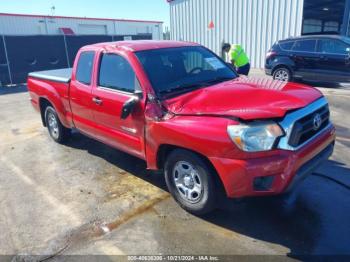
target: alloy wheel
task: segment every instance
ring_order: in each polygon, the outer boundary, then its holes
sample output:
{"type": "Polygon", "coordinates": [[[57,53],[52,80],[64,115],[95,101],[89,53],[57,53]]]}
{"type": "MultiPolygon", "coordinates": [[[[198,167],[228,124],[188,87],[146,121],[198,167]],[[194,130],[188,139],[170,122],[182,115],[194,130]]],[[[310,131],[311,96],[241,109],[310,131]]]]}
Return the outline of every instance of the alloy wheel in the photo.
{"type": "Polygon", "coordinates": [[[54,139],[58,139],[59,135],[59,131],[58,122],[56,117],[54,113],[50,112],[49,111],[47,116],[48,124],[48,125],[50,133],[54,139]]]}
{"type": "Polygon", "coordinates": [[[173,171],[173,178],[175,186],[180,195],[182,199],[191,203],[199,202],[203,194],[203,184],[200,178],[199,174],[192,164],[186,161],[180,161],[175,164],[173,171]]]}
{"type": "Polygon", "coordinates": [[[289,81],[290,76],[288,71],[286,69],[282,68],[283,69],[277,69],[277,70],[274,75],[274,79],[277,80],[285,82],[289,81]]]}

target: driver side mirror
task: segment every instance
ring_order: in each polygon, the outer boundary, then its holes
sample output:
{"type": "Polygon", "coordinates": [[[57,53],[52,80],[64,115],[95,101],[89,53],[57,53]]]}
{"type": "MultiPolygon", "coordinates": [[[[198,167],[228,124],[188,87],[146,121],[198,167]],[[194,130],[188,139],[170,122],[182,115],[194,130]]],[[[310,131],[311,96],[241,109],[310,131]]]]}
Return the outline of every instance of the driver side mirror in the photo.
{"type": "Polygon", "coordinates": [[[122,109],[121,115],[121,119],[126,119],[133,111],[135,107],[139,102],[140,98],[137,96],[133,96],[124,103],[122,109]]]}

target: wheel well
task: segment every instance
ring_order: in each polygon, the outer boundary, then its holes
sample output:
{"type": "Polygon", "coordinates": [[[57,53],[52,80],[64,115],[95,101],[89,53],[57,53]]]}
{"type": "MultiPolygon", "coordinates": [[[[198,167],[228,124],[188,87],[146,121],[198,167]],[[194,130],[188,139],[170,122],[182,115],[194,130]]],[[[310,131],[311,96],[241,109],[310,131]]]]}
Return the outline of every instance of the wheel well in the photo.
{"type": "Polygon", "coordinates": [[[278,65],[274,67],[271,74],[273,75],[276,70],[280,68],[285,68],[289,70],[292,75],[293,75],[293,71],[289,66],[285,65],[278,65]]]}
{"type": "Polygon", "coordinates": [[[218,174],[215,168],[207,157],[197,152],[190,149],[172,145],[166,144],[162,144],[164,145],[160,145],[160,146],[157,153],[157,165],[160,170],[164,169],[165,162],[167,158],[172,151],[176,149],[181,149],[189,151],[195,154],[201,158],[206,164],[207,166],[210,170],[213,175],[214,173],[214,180],[215,184],[222,195],[226,196],[226,192],[223,184],[221,179],[218,174]]]}
{"type": "Polygon", "coordinates": [[[52,106],[52,104],[45,98],[40,98],[39,101],[40,110],[42,123],[44,127],[45,126],[46,128],[45,114],[45,110],[47,106],[52,106]]]}

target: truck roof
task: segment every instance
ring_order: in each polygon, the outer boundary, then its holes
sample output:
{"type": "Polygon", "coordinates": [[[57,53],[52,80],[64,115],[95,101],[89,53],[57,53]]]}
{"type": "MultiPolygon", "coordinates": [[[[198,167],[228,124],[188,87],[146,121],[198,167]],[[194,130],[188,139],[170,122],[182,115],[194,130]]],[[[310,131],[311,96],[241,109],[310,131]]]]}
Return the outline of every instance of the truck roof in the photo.
{"type": "Polygon", "coordinates": [[[163,41],[157,40],[133,40],[131,41],[123,41],[109,42],[99,43],[91,45],[85,46],[84,49],[87,48],[99,48],[108,49],[123,48],[133,52],[147,50],[155,49],[168,48],[178,47],[193,46],[198,46],[200,45],[195,43],[189,42],[177,41],[161,40],[163,41]]]}

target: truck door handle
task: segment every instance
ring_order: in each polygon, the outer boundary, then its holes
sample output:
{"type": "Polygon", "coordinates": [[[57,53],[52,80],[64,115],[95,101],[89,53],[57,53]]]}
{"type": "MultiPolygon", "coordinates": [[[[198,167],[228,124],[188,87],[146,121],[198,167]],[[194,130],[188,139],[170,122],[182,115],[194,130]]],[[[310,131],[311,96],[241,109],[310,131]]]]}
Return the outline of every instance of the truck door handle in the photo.
{"type": "Polygon", "coordinates": [[[92,100],[95,104],[100,105],[102,104],[102,100],[100,98],[96,97],[95,97],[93,98],[92,99],[92,100]]]}

